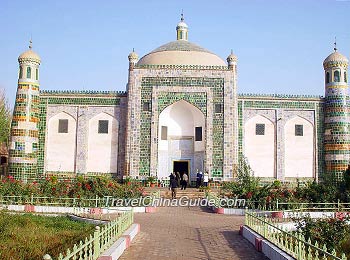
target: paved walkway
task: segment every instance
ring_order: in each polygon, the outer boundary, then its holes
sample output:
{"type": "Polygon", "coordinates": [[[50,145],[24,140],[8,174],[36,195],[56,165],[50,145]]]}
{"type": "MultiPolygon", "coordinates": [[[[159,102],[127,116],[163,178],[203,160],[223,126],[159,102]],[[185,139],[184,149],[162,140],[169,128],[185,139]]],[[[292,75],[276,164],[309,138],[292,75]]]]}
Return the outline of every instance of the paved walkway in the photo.
{"type": "Polygon", "coordinates": [[[239,227],[243,222],[243,217],[239,216],[221,215],[212,213],[205,209],[194,207],[189,208],[185,207],[164,207],[158,208],[158,212],[149,214],[141,213],[135,213],[135,222],[141,224],[141,231],[130,246],[122,256],[120,260],[161,260],[165,259],[188,260],[227,260],[240,259],[244,260],[267,259],[261,253],[257,252],[251,244],[238,234],[239,227]]]}

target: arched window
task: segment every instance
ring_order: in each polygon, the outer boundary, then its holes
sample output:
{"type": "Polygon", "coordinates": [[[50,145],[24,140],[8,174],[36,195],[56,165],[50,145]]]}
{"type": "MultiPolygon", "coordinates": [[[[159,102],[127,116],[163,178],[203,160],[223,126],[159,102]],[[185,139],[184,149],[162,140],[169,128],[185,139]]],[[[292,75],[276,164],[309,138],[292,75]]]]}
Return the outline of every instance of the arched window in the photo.
{"type": "Polygon", "coordinates": [[[31,67],[27,67],[27,78],[30,79],[31,77],[31,67]]]}
{"type": "Polygon", "coordinates": [[[35,78],[37,81],[39,77],[38,73],[38,69],[36,69],[36,74],[35,78]]]}
{"type": "Polygon", "coordinates": [[[19,71],[19,78],[22,78],[23,76],[23,70],[22,66],[20,66],[19,71]]]}
{"type": "Polygon", "coordinates": [[[340,82],[340,73],[337,69],[335,72],[334,70],[334,82],[340,82]]]}
{"type": "Polygon", "coordinates": [[[330,75],[328,71],[326,74],[326,83],[329,83],[330,81],[330,75]]]}
{"type": "Polygon", "coordinates": [[[347,82],[347,74],[348,73],[344,72],[344,82],[347,82]]]}

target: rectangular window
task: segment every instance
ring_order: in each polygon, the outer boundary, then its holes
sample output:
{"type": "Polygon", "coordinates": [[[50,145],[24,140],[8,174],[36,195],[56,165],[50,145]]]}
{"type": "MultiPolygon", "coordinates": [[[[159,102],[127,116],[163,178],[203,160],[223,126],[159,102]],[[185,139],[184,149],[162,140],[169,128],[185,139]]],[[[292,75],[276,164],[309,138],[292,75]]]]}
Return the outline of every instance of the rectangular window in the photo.
{"type": "Polygon", "coordinates": [[[295,125],[295,136],[303,136],[303,125],[295,125]]]}
{"type": "Polygon", "coordinates": [[[31,77],[31,67],[27,67],[27,78],[30,79],[31,77]]]}
{"type": "Polygon", "coordinates": [[[168,130],[167,126],[162,126],[161,129],[161,140],[167,140],[168,139],[167,136],[168,138],[167,134],[167,130],[168,130]]]}
{"type": "Polygon", "coordinates": [[[108,134],[108,125],[109,121],[107,120],[99,120],[98,131],[99,134],[108,134]]]}
{"type": "Polygon", "coordinates": [[[58,129],[58,133],[68,133],[68,119],[59,119],[58,129]]]}
{"type": "Polygon", "coordinates": [[[222,111],[222,105],[220,104],[215,104],[215,113],[221,113],[222,111]]]}
{"type": "Polygon", "coordinates": [[[202,141],[202,127],[195,127],[195,141],[202,141]]]}
{"type": "Polygon", "coordinates": [[[38,72],[39,74],[38,69],[36,69],[36,75],[35,73],[36,76],[35,77],[37,81],[39,77],[38,72]]]}
{"type": "Polygon", "coordinates": [[[25,149],[25,143],[21,142],[15,142],[15,150],[22,151],[26,150],[25,149]]]}
{"type": "Polygon", "coordinates": [[[265,135],[265,124],[256,124],[256,135],[265,135]]]}
{"type": "Polygon", "coordinates": [[[143,111],[150,111],[150,103],[148,102],[144,102],[143,105],[143,111]]]}

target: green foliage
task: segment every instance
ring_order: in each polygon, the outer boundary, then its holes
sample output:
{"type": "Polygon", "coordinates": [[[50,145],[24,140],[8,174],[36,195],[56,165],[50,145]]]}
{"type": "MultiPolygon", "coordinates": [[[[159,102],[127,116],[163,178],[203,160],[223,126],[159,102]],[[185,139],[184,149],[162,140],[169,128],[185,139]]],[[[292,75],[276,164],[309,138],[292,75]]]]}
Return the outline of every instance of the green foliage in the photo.
{"type": "Polygon", "coordinates": [[[282,187],[282,185],[280,181],[279,180],[275,180],[272,185],[273,188],[278,189],[282,187]]]}
{"type": "Polygon", "coordinates": [[[10,133],[11,115],[11,111],[7,100],[4,91],[0,89],[0,143],[5,143],[7,144],[9,140],[10,133]]]}
{"type": "Polygon", "coordinates": [[[156,183],[157,181],[156,177],[152,176],[150,176],[147,178],[147,182],[152,183],[156,183]]]}
{"type": "Polygon", "coordinates": [[[231,195],[241,197],[247,196],[250,197],[257,189],[259,185],[259,178],[257,178],[253,176],[253,172],[246,159],[246,158],[242,157],[240,160],[239,165],[236,172],[236,181],[234,182],[228,183],[224,183],[223,188],[224,190],[232,192],[231,193],[231,195]]]}
{"type": "Polygon", "coordinates": [[[297,230],[303,234],[307,242],[310,237],[310,241],[318,242],[320,248],[322,248],[325,244],[329,252],[334,249],[338,252],[342,253],[346,247],[349,243],[349,235],[350,227],[347,222],[350,217],[314,219],[309,216],[304,217],[295,219],[294,220],[297,224],[297,230]]]}
{"type": "Polygon", "coordinates": [[[37,182],[35,181],[31,183],[24,183],[15,179],[11,176],[9,176],[0,181],[0,195],[7,196],[31,196],[64,197],[91,198],[109,196],[116,198],[132,198],[141,197],[144,191],[140,184],[135,182],[129,185],[120,184],[110,178],[102,177],[93,177],[85,179],[80,176],[75,179],[69,180],[61,181],[55,176],[48,177],[37,182]]]}
{"type": "Polygon", "coordinates": [[[305,201],[313,203],[335,202],[337,201],[337,187],[333,184],[326,182],[320,183],[316,183],[318,182],[314,181],[306,184],[306,186],[301,188],[302,187],[297,187],[296,190],[297,197],[305,201]]]}
{"type": "Polygon", "coordinates": [[[64,251],[68,248],[72,248],[74,244],[82,240],[94,231],[94,225],[69,220],[67,217],[52,217],[38,216],[30,214],[19,215],[13,214],[10,215],[0,211],[0,259],[5,260],[15,259],[20,260],[31,260],[42,259],[42,256],[47,253],[56,259],[59,253],[64,251]]]}

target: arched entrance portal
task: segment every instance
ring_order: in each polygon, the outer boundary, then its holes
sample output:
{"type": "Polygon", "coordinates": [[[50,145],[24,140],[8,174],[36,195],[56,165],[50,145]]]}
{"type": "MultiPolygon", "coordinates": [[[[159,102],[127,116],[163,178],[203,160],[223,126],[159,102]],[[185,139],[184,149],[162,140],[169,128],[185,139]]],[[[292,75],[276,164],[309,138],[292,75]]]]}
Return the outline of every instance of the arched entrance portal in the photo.
{"type": "Polygon", "coordinates": [[[162,111],[159,116],[159,125],[158,134],[159,138],[158,149],[158,178],[169,176],[170,172],[179,171],[182,175],[184,171],[189,175],[192,180],[195,180],[196,170],[198,170],[203,172],[205,155],[205,135],[206,131],[205,126],[205,118],[203,114],[198,108],[183,100],[181,100],[169,106],[162,111]]]}

